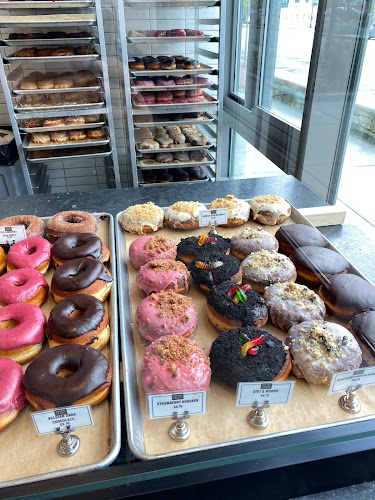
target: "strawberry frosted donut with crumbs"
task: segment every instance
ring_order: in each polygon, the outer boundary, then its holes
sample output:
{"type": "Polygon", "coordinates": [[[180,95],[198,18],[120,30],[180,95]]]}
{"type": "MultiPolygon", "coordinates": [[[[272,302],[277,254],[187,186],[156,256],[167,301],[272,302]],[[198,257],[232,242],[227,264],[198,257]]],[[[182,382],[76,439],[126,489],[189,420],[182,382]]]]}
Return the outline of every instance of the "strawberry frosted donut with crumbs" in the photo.
{"type": "Polygon", "coordinates": [[[167,224],[170,228],[186,230],[187,229],[195,229],[199,227],[199,210],[206,210],[206,206],[199,202],[189,201],[181,201],[175,203],[168,208],[165,213],[165,219],[167,224]]]}
{"type": "Polygon", "coordinates": [[[124,230],[134,234],[145,234],[154,232],[163,227],[164,217],[164,210],[158,206],[151,202],[146,202],[148,203],[130,206],[120,215],[120,223],[124,230]]]}
{"type": "Polygon", "coordinates": [[[184,294],[188,291],[190,273],[184,264],[181,262],[168,259],[153,260],[141,267],[136,276],[136,283],[139,289],[147,295],[154,292],[159,292],[165,290],[173,290],[178,293],[184,294]]]}
{"type": "Polygon", "coordinates": [[[134,268],[134,269],[139,270],[144,265],[153,260],[168,259],[175,260],[177,253],[177,248],[175,243],[171,240],[159,235],[153,236],[146,235],[138,238],[132,242],[129,248],[129,257],[134,268]]]}

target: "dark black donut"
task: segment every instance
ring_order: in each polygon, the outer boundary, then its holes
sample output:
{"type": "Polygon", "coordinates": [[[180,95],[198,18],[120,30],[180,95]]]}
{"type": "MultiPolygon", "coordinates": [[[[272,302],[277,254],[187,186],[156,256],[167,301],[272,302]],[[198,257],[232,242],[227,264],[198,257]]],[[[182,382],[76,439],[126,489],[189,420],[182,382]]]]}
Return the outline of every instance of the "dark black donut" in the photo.
{"type": "Polygon", "coordinates": [[[60,237],[54,244],[52,250],[52,255],[61,260],[70,260],[85,257],[92,257],[95,259],[100,259],[103,257],[102,250],[102,243],[99,237],[91,233],[69,233],[60,237]]]}
{"type": "Polygon", "coordinates": [[[177,246],[177,253],[178,257],[185,255],[194,258],[198,258],[201,254],[207,255],[212,253],[225,254],[229,252],[230,246],[230,238],[224,238],[217,234],[208,234],[206,239],[210,240],[205,242],[201,245],[198,244],[199,238],[194,236],[186,238],[181,239],[180,243],[177,246]],[[210,241],[211,238],[217,239],[215,240],[210,241]]]}
{"type": "Polygon", "coordinates": [[[112,278],[109,274],[105,266],[98,260],[90,258],[80,258],[71,260],[61,265],[55,272],[52,277],[51,288],[57,290],[66,291],[68,292],[81,290],[89,286],[97,280],[102,280],[107,282],[111,282],[112,278]]]}
{"type": "MultiPolygon", "coordinates": [[[[214,285],[217,285],[229,280],[234,282],[234,278],[239,272],[242,277],[240,270],[240,261],[231,255],[226,255],[214,253],[211,253],[207,255],[202,254],[190,264],[189,269],[191,271],[191,275],[196,285],[206,285],[211,290],[214,285]],[[222,262],[222,265],[211,269],[205,269],[197,266],[197,262],[200,262],[208,266],[212,265],[216,263],[222,262]]],[[[240,276],[238,281],[242,281],[240,276]]]]}

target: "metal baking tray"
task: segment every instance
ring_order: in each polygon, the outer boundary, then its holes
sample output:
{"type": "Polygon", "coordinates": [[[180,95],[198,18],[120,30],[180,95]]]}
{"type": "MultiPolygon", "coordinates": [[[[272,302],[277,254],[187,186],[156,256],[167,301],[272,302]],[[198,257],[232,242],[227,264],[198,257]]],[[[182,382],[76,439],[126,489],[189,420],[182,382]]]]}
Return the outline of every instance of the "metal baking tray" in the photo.
{"type": "Polygon", "coordinates": [[[201,117],[197,118],[192,118],[173,120],[167,121],[169,120],[164,120],[158,121],[155,117],[153,122],[145,122],[142,117],[142,115],[135,115],[133,119],[134,125],[141,128],[144,127],[152,128],[155,126],[162,126],[183,124],[187,125],[188,124],[193,124],[195,125],[201,123],[208,123],[214,121],[215,119],[213,116],[206,112],[201,117]]]}
{"type": "Polygon", "coordinates": [[[172,110],[169,112],[173,113],[173,110],[176,106],[179,110],[179,108],[184,107],[189,108],[185,111],[194,111],[195,106],[202,107],[200,106],[214,105],[218,104],[218,100],[211,96],[205,92],[203,92],[203,96],[205,99],[205,101],[196,103],[183,103],[161,104],[147,104],[141,105],[136,103],[132,97],[133,106],[137,109],[155,109],[172,110]]]}
{"type": "Polygon", "coordinates": [[[48,106],[30,107],[22,106],[19,102],[14,106],[14,110],[21,113],[25,112],[27,113],[32,112],[47,111],[45,112],[52,111],[61,110],[62,108],[65,110],[85,109],[95,107],[100,107],[104,105],[103,101],[95,103],[77,104],[69,104],[63,103],[57,106],[48,106]]]}
{"type": "Polygon", "coordinates": [[[142,171],[138,170],[138,186],[144,188],[155,186],[161,186],[167,184],[171,184],[175,185],[177,184],[198,183],[206,182],[210,179],[207,176],[203,179],[192,180],[180,181],[174,181],[160,182],[150,183],[144,182],[143,175],[142,171]]]}
{"type": "MultiPolygon", "coordinates": [[[[210,442],[204,438],[204,443],[189,447],[189,441],[172,445],[168,435],[168,419],[154,421],[159,433],[165,432],[166,448],[174,450],[149,454],[145,448],[145,427],[146,423],[142,415],[143,398],[137,364],[136,336],[138,332],[133,332],[132,305],[130,298],[130,286],[126,242],[127,234],[120,225],[120,212],[116,217],[116,235],[120,314],[120,322],[123,368],[126,425],[129,445],[134,454],[139,458],[145,460],[162,458],[194,452],[206,450],[281,436],[291,435],[315,429],[323,429],[352,422],[374,419],[374,415],[359,417],[343,412],[327,423],[319,423],[288,430],[259,435],[259,432],[248,426],[245,419],[251,408],[237,409],[235,405],[235,397],[231,396],[233,407],[232,422],[237,421],[235,414],[240,411],[244,427],[232,426],[233,432],[239,429],[243,437],[223,442],[221,421],[222,415],[218,412],[213,412],[212,405],[215,404],[213,392],[219,384],[213,378],[210,387],[210,398],[207,415],[202,415],[201,419],[212,420],[210,430],[217,429],[216,433],[217,443],[210,442]]],[[[312,226],[292,205],[291,219],[296,223],[312,226]]],[[[281,407],[274,406],[272,411],[276,414],[272,418],[284,420],[285,415],[281,407]]],[[[227,237],[239,229],[234,227],[232,233],[227,229],[219,228],[220,234],[227,237]]],[[[322,404],[321,398],[326,396],[329,386],[323,386],[324,393],[318,392],[317,401],[322,404]]],[[[298,402],[292,400],[288,415],[293,419],[293,408],[298,409],[298,402]]],[[[313,391],[318,391],[319,386],[310,386],[306,385],[308,395],[313,396],[313,391]]],[[[327,404],[331,408],[337,408],[337,399],[329,401],[327,397],[327,404]]],[[[366,279],[352,264],[349,271],[366,279]]],[[[195,231],[186,235],[186,231],[179,237],[201,234],[195,231]]],[[[194,423],[196,433],[200,417],[196,416],[194,423]]],[[[335,247],[325,238],[328,243],[327,248],[337,251],[335,247]]]]}
{"type": "Polygon", "coordinates": [[[207,83],[205,84],[196,84],[182,85],[160,86],[131,86],[131,90],[135,93],[139,92],[140,91],[164,91],[166,90],[171,91],[186,90],[193,89],[210,88],[212,84],[211,83],[207,83]]]}
{"type": "MultiPolygon", "coordinates": [[[[106,245],[109,249],[111,254],[110,261],[106,264],[113,278],[114,285],[106,303],[110,319],[111,337],[107,353],[112,369],[112,386],[109,398],[108,418],[109,424],[109,439],[105,435],[105,446],[108,446],[108,453],[101,461],[73,467],[69,463],[69,458],[64,463],[65,469],[58,470],[1,482],[0,488],[10,487],[26,483],[31,483],[39,481],[53,479],[84,473],[109,466],[115,459],[120,451],[121,441],[121,420],[120,397],[119,356],[118,307],[117,302],[117,279],[115,249],[114,220],[112,215],[108,213],[93,213],[99,223],[106,223],[106,245]]],[[[35,439],[41,440],[38,444],[38,448],[56,446],[56,439],[53,435],[38,437],[34,428],[32,432],[35,439]]],[[[80,437],[82,447],[89,446],[88,438],[83,439],[78,428],[77,433],[80,437]]],[[[93,439],[100,439],[100,434],[95,433],[95,424],[89,435],[93,439]]],[[[23,460],[30,460],[30,453],[22,453],[23,460]]],[[[13,423],[14,429],[9,428],[8,432],[16,431],[17,420],[13,423]]],[[[99,407],[93,407],[94,423],[100,423],[95,418],[95,410],[99,407]]],[[[33,448],[32,442],[28,441],[29,451],[33,448]]],[[[21,412],[30,411],[30,407],[26,406],[21,412]]],[[[46,222],[51,217],[40,217],[46,222]]],[[[14,438],[17,442],[17,433],[14,438]]],[[[33,427],[31,420],[29,425],[33,427]]]]}
{"type": "Polygon", "coordinates": [[[169,7],[188,7],[192,6],[197,7],[209,7],[214,6],[219,4],[219,0],[157,0],[153,1],[143,0],[139,0],[129,1],[129,0],[124,2],[124,7],[142,8],[169,7]]]}
{"type": "Polygon", "coordinates": [[[160,37],[142,37],[144,36],[136,37],[127,37],[128,43],[143,43],[141,44],[157,42],[159,43],[163,43],[186,42],[184,43],[193,42],[209,42],[215,37],[211,35],[205,35],[203,36],[180,36],[170,37],[166,36],[160,37]]]}
{"type": "MultiPolygon", "coordinates": [[[[211,164],[215,162],[215,160],[210,153],[206,150],[206,155],[207,159],[199,162],[199,161],[180,162],[160,163],[154,162],[151,160],[142,160],[137,157],[137,167],[142,170],[143,169],[149,170],[150,169],[162,169],[176,167],[181,167],[185,166],[187,167],[198,166],[202,166],[211,164]],[[144,163],[146,162],[152,162],[154,163],[144,163]]],[[[203,147],[199,149],[204,149],[203,147]]]]}
{"type": "Polygon", "coordinates": [[[66,38],[44,39],[25,39],[15,40],[3,39],[1,40],[4,45],[11,46],[15,45],[20,46],[43,46],[56,45],[60,46],[67,45],[88,45],[93,43],[97,39],[94,37],[87,37],[85,38],[66,38]]]}
{"type": "Polygon", "coordinates": [[[152,153],[156,154],[166,152],[188,151],[197,150],[201,150],[212,147],[213,143],[209,142],[209,143],[202,146],[193,146],[184,144],[178,145],[173,145],[175,146],[170,148],[148,149],[140,149],[138,143],[136,144],[136,148],[137,152],[142,153],[152,153]]]}
{"type": "Polygon", "coordinates": [[[60,63],[69,62],[89,61],[99,59],[100,55],[96,53],[97,54],[82,55],[60,56],[35,57],[13,57],[13,53],[11,56],[4,58],[6,62],[15,63],[33,63],[33,64],[37,63],[60,62],[60,63]]]}
{"type": "Polygon", "coordinates": [[[18,95],[29,94],[39,94],[44,93],[42,94],[57,93],[75,92],[92,91],[96,91],[101,89],[100,85],[93,86],[89,87],[74,87],[68,88],[46,89],[42,89],[22,90],[20,89],[21,81],[13,88],[13,92],[18,95]]]}
{"type": "MultiPolygon", "coordinates": [[[[62,149],[54,152],[59,153],[54,156],[43,156],[41,151],[31,151],[27,153],[26,161],[33,163],[44,163],[52,161],[72,160],[79,159],[92,159],[110,156],[112,153],[112,149],[104,149],[104,147],[98,146],[96,147],[82,148],[82,151],[71,149],[62,149]]],[[[46,153],[50,150],[47,150],[43,153],[46,153]]]]}
{"type": "MultiPolygon", "coordinates": [[[[56,15],[26,16],[20,16],[16,17],[12,16],[0,16],[0,27],[6,28],[15,27],[15,28],[22,27],[32,28],[33,27],[57,27],[62,28],[66,27],[89,26],[96,24],[96,19],[94,14],[89,14],[84,18],[79,14],[70,14],[69,17],[73,19],[55,19],[56,15]],[[31,18],[38,18],[32,21],[31,18]],[[77,15],[77,19],[73,17],[77,15]]],[[[63,13],[58,15],[63,16],[63,13]]]]}
{"type": "Polygon", "coordinates": [[[93,123],[88,123],[76,125],[70,125],[38,127],[30,128],[20,126],[19,129],[24,132],[30,133],[39,132],[61,131],[68,130],[66,131],[72,130],[83,129],[96,128],[105,125],[104,121],[93,123]]]}
{"type": "Polygon", "coordinates": [[[164,70],[129,70],[132,76],[163,76],[172,75],[181,76],[197,74],[208,74],[216,70],[216,68],[206,65],[201,63],[199,69],[186,69],[164,70]]]}
{"type": "Polygon", "coordinates": [[[47,0],[27,1],[29,0],[21,1],[11,1],[0,1],[0,9],[4,9],[8,10],[15,9],[31,9],[35,8],[40,9],[53,9],[86,8],[91,6],[93,0],[74,0],[52,1],[47,0]]]}
{"type": "MultiPolygon", "coordinates": [[[[108,133],[108,128],[106,130],[107,137],[103,138],[94,139],[88,138],[82,140],[72,141],[74,140],[69,140],[63,143],[58,143],[51,141],[45,144],[36,144],[31,141],[31,136],[28,134],[25,138],[22,144],[22,147],[27,150],[32,151],[42,150],[49,149],[61,149],[82,147],[91,146],[99,146],[108,144],[110,140],[108,133]]],[[[74,129],[80,129],[79,126],[74,129]]]]}

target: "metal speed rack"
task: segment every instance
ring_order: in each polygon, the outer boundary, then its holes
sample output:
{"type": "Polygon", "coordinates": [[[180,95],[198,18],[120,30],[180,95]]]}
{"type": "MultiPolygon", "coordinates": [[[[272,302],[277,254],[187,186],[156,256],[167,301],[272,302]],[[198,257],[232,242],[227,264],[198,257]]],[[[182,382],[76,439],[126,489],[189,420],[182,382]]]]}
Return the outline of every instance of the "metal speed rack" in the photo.
{"type": "MultiPolygon", "coordinates": [[[[218,0],[125,0],[118,0],[118,17],[123,67],[124,88],[132,174],[133,186],[145,186],[143,174],[147,164],[158,176],[158,169],[184,168],[188,165],[198,167],[202,165],[202,161],[179,161],[177,155],[172,155],[172,151],[180,151],[189,152],[189,146],[173,143],[169,154],[167,149],[160,149],[166,156],[158,163],[158,149],[145,153],[139,148],[140,138],[146,136],[148,127],[153,135],[157,127],[175,125],[198,125],[200,132],[207,136],[208,140],[200,149],[205,150],[210,161],[204,163],[204,171],[207,180],[215,180],[220,178],[220,155],[221,140],[220,136],[223,102],[223,77],[225,2],[218,0]],[[129,63],[148,56],[156,57],[181,55],[199,62],[200,66],[171,69],[139,67],[129,67],[129,63]],[[176,79],[189,76],[193,78],[188,83],[172,85],[166,81],[161,84],[162,78],[176,79]],[[173,96],[172,102],[164,103],[159,101],[158,92],[170,92],[173,96]],[[184,36],[175,36],[180,34],[170,28],[196,30],[184,36]],[[180,99],[172,92],[184,90],[189,99],[180,99]],[[203,99],[190,99],[198,89],[203,99]],[[150,77],[154,83],[142,84],[142,79],[147,81],[150,77]],[[196,81],[197,75],[203,76],[201,82],[196,81]],[[155,94],[155,102],[150,98],[150,93],[155,94]]],[[[162,186],[166,183],[156,181],[155,186],[162,186]]]]}
{"type": "Polygon", "coordinates": [[[64,161],[77,161],[77,168],[82,158],[93,160],[94,165],[104,167],[106,188],[121,188],[111,102],[101,0],[61,0],[41,2],[37,0],[12,1],[2,0],[0,4],[0,38],[1,49],[0,76],[2,85],[28,194],[49,192],[48,167],[51,161],[60,160],[64,169],[64,161]],[[63,89],[48,83],[28,88],[20,83],[33,72],[56,73],[77,72],[88,69],[96,78],[94,83],[81,85],[76,76],[73,85],[66,85],[63,89]],[[61,142],[46,141],[40,144],[32,142],[31,133],[44,133],[47,138],[53,133],[60,133],[61,142]],[[85,139],[78,138],[72,149],[72,141],[64,139],[71,136],[73,128],[89,133],[85,139]],[[33,49],[37,50],[48,49],[44,53],[25,58],[17,51],[33,49]],[[60,118],[75,116],[85,117],[77,125],[67,124],[60,118]],[[103,128],[105,134],[99,139],[90,137],[95,126],[103,128]],[[45,32],[57,31],[66,33],[66,37],[46,36],[45,32]],[[66,54],[55,53],[59,47],[66,47],[66,54]],[[46,118],[57,120],[58,125],[45,122],[46,118]],[[86,45],[93,48],[87,51],[76,49],[86,45]],[[45,175],[36,175],[39,169],[45,175]],[[30,119],[34,119],[30,127],[30,119]]]}

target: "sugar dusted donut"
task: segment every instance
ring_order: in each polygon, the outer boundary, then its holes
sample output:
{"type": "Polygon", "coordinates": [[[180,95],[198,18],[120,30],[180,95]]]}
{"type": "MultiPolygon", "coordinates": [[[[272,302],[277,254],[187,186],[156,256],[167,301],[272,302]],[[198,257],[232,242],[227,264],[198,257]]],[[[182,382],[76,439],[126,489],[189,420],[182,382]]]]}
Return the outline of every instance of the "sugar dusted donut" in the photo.
{"type": "Polygon", "coordinates": [[[271,285],[265,289],[263,297],[267,305],[269,311],[269,315],[274,325],[278,327],[282,330],[287,331],[293,326],[304,321],[323,320],[325,316],[326,310],[323,300],[313,291],[303,285],[288,282],[286,283],[278,283],[271,285]]]}
{"type": "Polygon", "coordinates": [[[176,245],[173,241],[158,235],[154,236],[146,235],[140,237],[133,241],[129,247],[129,257],[134,269],[138,270],[140,267],[153,260],[166,259],[175,260],[177,253],[176,245]]]}
{"type": "Polygon", "coordinates": [[[47,221],[46,228],[48,236],[55,240],[65,234],[70,233],[97,233],[97,222],[94,216],[84,211],[64,211],[57,214],[47,221]]]}
{"type": "Polygon", "coordinates": [[[54,307],[51,311],[47,326],[47,335],[50,348],[57,345],[75,343],[75,344],[88,345],[101,350],[108,344],[110,337],[110,331],[108,318],[108,314],[103,305],[96,297],[85,294],[77,294],[64,299],[54,307]]]}
{"type": "Polygon", "coordinates": [[[242,283],[242,272],[239,261],[231,255],[210,254],[206,256],[203,254],[190,264],[189,268],[193,280],[195,284],[202,292],[207,293],[215,286],[228,281],[240,284],[242,283]]]}
{"type": "Polygon", "coordinates": [[[5,357],[10,358],[20,364],[28,362],[38,355],[41,351],[44,338],[44,328],[46,324],[46,319],[44,313],[39,307],[29,304],[10,304],[0,309],[0,357],[5,357]]]}
{"type": "Polygon", "coordinates": [[[207,255],[213,253],[225,255],[225,254],[229,254],[230,248],[230,242],[229,238],[224,238],[217,234],[210,233],[206,235],[194,236],[183,238],[177,246],[177,258],[188,265],[202,254],[207,255]]]}
{"type": "Polygon", "coordinates": [[[230,248],[231,254],[241,261],[245,259],[249,254],[263,250],[273,251],[273,250],[277,251],[279,247],[278,241],[276,239],[273,235],[263,230],[263,228],[259,227],[255,229],[247,226],[245,229],[233,235],[230,241],[230,248]]]}
{"type": "Polygon", "coordinates": [[[48,284],[44,276],[39,272],[33,269],[26,268],[24,269],[16,269],[0,277],[0,305],[2,306],[15,303],[29,303],[38,306],[42,305],[48,297],[48,284]]]}
{"type": "Polygon", "coordinates": [[[45,225],[43,220],[33,215],[19,215],[17,216],[13,216],[0,220],[0,226],[12,226],[21,225],[25,226],[26,234],[28,238],[35,236],[44,237],[45,235],[45,225]]]}
{"type": "Polygon", "coordinates": [[[120,216],[120,223],[124,230],[134,234],[146,234],[154,232],[163,227],[164,217],[164,210],[150,201],[144,204],[140,204],[128,207],[120,216]]]}
{"type": "Polygon", "coordinates": [[[315,320],[310,322],[306,321],[292,327],[288,333],[285,342],[287,346],[289,346],[292,359],[292,372],[297,378],[304,379],[310,384],[329,384],[334,374],[340,372],[349,370],[358,369],[362,361],[361,349],[351,333],[347,329],[340,325],[324,321],[315,320]]]}
{"type": "Polygon", "coordinates": [[[170,290],[157,293],[153,293],[141,301],[137,308],[136,315],[136,321],[139,333],[142,337],[151,342],[162,336],[173,334],[180,336],[188,337],[194,333],[197,327],[197,311],[191,299],[185,296],[170,290]]]}
{"type": "Polygon", "coordinates": [[[291,206],[286,200],[281,197],[274,195],[263,195],[251,199],[249,202],[251,208],[250,215],[256,221],[266,225],[273,225],[280,224],[286,220],[291,214],[291,206]]]}
{"type": "Polygon", "coordinates": [[[181,262],[168,259],[158,260],[150,261],[139,269],[136,278],[137,287],[147,295],[154,292],[159,292],[165,290],[174,290],[175,292],[183,294],[187,292],[189,285],[189,278],[190,274],[185,265],[181,262]]]}
{"type": "Polygon", "coordinates": [[[24,377],[25,397],[36,411],[59,407],[86,404],[95,405],[101,403],[109,394],[112,376],[112,370],[107,359],[100,351],[89,346],[84,346],[76,344],[66,344],[46,350],[33,360],[27,368],[24,377]]]}
{"type": "Polygon", "coordinates": [[[12,246],[8,253],[7,260],[7,268],[8,272],[14,269],[29,268],[34,269],[44,274],[47,272],[51,257],[51,251],[52,245],[46,240],[38,236],[27,238],[16,243],[12,246]]]}
{"type": "Polygon", "coordinates": [[[209,387],[211,376],[210,364],[207,356],[203,349],[190,339],[175,335],[167,335],[156,340],[147,347],[142,365],[141,372],[142,383],[145,393],[155,393],[205,390],[209,387]]]}
{"type": "Polygon", "coordinates": [[[303,224],[287,224],[279,228],[275,234],[275,236],[279,243],[279,251],[289,257],[295,249],[301,247],[310,246],[323,247],[327,245],[324,237],[320,231],[314,227],[303,224]]]}
{"type": "Polygon", "coordinates": [[[99,237],[94,234],[88,233],[68,233],[57,239],[52,248],[52,258],[56,267],[70,260],[77,258],[90,257],[98,260],[103,263],[109,261],[110,253],[107,247],[105,247],[99,237]]]}
{"type": "Polygon", "coordinates": [[[228,195],[224,198],[217,198],[211,202],[208,208],[211,209],[227,208],[227,224],[220,224],[220,226],[225,227],[232,227],[237,226],[243,224],[248,221],[250,212],[250,205],[244,200],[236,198],[232,195],[228,195]]]}
{"type": "Polygon", "coordinates": [[[106,300],[111,290],[113,284],[113,280],[109,272],[102,263],[95,259],[89,258],[80,258],[71,260],[60,266],[53,275],[51,283],[51,292],[56,303],[71,295],[82,294],[87,294],[92,295],[102,302],[106,300]]]}
{"type": "Polygon", "coordinates": [[[16,418],[19,412],[25,405],[25,399],[24,390],[22,382],[23,374],[21,366],[19,364],[8,358],[0,358],[0,432],[6,429],[16,418]]]}
{"type": "Polygon", "coordinates": [[[206,206],[199,202],[187,201],[181,201],[175,203],[168,208],[165,213],[165,220],[167,225],[171,228],[184,230],[191,229],[195,229],[199,227],[199,210],[206,210],[206,206]]]}

